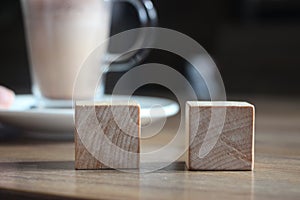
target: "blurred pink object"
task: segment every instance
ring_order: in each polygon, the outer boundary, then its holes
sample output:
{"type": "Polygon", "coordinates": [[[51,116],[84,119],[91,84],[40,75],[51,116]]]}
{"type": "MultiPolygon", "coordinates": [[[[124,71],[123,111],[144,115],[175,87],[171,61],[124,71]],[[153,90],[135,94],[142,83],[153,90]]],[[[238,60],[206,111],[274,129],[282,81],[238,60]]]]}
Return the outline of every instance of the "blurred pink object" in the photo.
{"type": "Polygon", "coordinates": [[[2,86],[0,86],[0,109],[6,109],[8,108],[13,104],[15,96],[14,92],[2,86]]]}

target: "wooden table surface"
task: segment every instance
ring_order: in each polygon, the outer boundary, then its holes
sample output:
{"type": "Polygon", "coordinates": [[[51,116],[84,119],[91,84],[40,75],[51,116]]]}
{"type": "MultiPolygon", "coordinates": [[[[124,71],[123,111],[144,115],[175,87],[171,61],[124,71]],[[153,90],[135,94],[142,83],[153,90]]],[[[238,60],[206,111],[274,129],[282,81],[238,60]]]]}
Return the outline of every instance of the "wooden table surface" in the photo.
{"type": "MultiPolygon", "coordinates": [[[[299,99],[259,98],[251,102],[256,104],[257,116],[256,120],[255,163],[255,171],[238,171],[228,172],[204,171],[194,172],[186,171],[181,158],[170,166],[157,172],[142,174],[125,173],[113,170],[97,171],[74,171],[74,145],[72,141],[46,141],[27,139],[19,141],[5,142],[0,142],[0,199],[5,199],[21,197],[32,199],[58,199],[62,198],[79,199],[201,199],[300,199],[300,108],[299,99]]],[[[162,136],[156,137],[157,144],[163,143],[173,135],[177,118],[172,118],[162,136]]],[[[142,143],[145,147],[153,145],[153,143],[142,143]]]]}

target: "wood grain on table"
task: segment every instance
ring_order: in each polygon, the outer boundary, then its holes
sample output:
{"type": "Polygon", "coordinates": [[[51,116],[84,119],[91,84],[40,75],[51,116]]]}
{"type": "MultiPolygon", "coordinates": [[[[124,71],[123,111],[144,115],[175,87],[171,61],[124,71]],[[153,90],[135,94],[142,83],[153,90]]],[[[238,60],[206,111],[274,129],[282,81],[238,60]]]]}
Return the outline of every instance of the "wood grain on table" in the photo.
{"type": "MultiPolygon", "coordinates": [[[[159,171],[151,173],[139,174],[126,173],[112,170],[96,171],[89,170],[79,171],[74,170],[74,143],[70,141],[44,141],[28,139],[17,141],[0,143],[0,199],[23,197],[34,199],[51,198],[56,199],[73,198],[83,199],[215,199],[300,199],[300,109],[299,100],[277,99],[260,99],[252,101],[257,110],[256,129],[255,162],[254,171],[225,171],[185,171],[184,157],[180,157],[179,161],[159,171]]],[[[175,117],[169,120],[164,131],[149,142],[141,140],[142,151],[150,149],[154,146],[160,146],[171,139],[179,119],[175,117]]]]}

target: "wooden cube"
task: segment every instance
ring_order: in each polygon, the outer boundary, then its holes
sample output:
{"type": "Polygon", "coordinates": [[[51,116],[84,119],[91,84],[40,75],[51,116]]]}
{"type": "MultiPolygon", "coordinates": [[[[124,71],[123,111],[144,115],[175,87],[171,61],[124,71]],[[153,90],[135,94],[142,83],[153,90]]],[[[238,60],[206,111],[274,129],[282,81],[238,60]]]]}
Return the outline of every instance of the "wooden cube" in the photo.
{"type": "Polygon", "coordinates": [[[186,163],[188,170],[253,170],[254,164],[254,106],[245,102],[211,102],[191,101],[186,103],[186,128],[188,151],[186,163]]]}
{"type": "Polygon", "coordinates": [[[130,102],[120,103],[105,103],[83,102],[76,102],[75,113],[75,169],[106,169],[110,168],[119,169],[135,169],[139,167],[140,137],[140,107],[138,104],[130,102]]]}

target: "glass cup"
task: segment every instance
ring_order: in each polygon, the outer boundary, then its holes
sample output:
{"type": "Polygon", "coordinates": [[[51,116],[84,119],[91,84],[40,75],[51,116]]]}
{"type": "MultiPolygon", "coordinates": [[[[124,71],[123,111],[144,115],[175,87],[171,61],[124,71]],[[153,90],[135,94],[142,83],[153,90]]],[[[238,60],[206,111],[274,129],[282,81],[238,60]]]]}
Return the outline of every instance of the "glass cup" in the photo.
{"type": "MultiPolygon", "coordinates": [[[[112,3],[118,1],[125,1],[132,4],[136,8],[142,27],[155,25],[156,19],[156,12],[150,0],[22,0],[22,5],[25,24],[32,81],[32,91],[37,101],[38,106],[47,107],[72,107],[74,83],[82,65],[91,53],[97,48],[97,58],[89,63],[89,70],[84,70],[80,76],[85,78],[80,83],[80,90],[76,92],[76,99],[85,99],[93,96],[95,86],[91,84],[98,80],[104,71],[100,69],[101,64],[105,59],[111,56],[107,51],[107,46],[103,45],[103,42],[108,39],[110,33],[112,10],[112,3]]],[[[125,70],[132,66],[132,62],[138,62],[134,57],[142,59],[147,54],[142,50],[128,56],[122,56],[118,62],[123,62],[116,67],[110,67],[109,71],[125,70]],[[130,67],[128,63],[131,63],[130,67]]],[[[147,35],[141,34],[136,40],[140,42],[146,41],[147,35]]]]}

